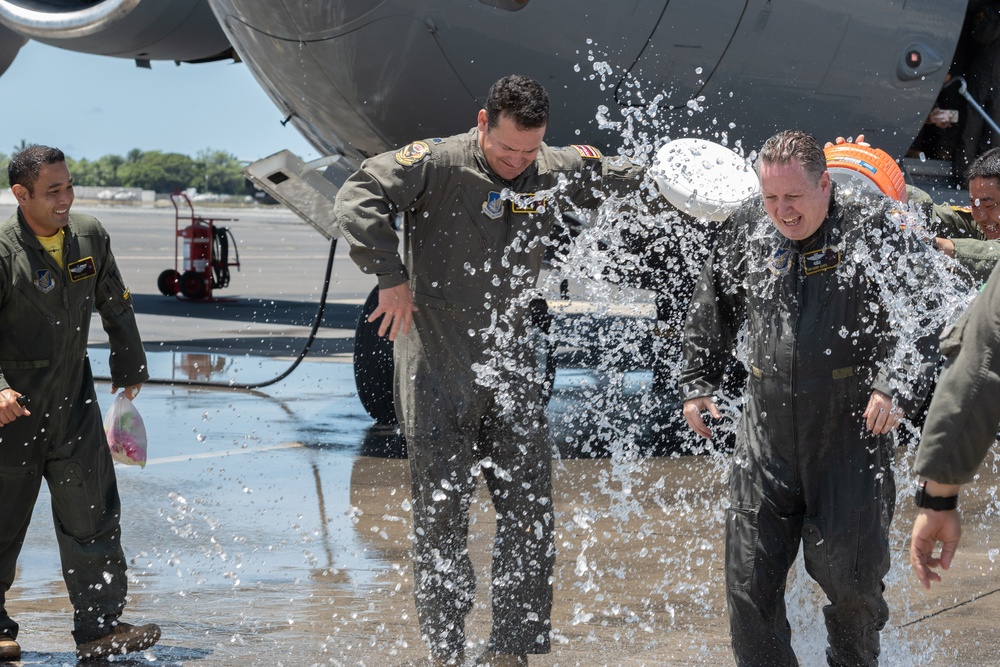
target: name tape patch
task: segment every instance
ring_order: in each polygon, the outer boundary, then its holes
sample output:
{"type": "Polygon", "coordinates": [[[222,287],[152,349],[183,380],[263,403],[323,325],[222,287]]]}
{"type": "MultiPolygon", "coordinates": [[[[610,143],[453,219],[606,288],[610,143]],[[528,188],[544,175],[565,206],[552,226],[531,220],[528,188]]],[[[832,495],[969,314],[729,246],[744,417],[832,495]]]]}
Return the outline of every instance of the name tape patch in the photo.
{"type": "Polygon", "coordinates": [[[87,257],[71,263],[67,266],[71,281],[75,282],[96,276],[96,268],[93,257],[87,257]]]}

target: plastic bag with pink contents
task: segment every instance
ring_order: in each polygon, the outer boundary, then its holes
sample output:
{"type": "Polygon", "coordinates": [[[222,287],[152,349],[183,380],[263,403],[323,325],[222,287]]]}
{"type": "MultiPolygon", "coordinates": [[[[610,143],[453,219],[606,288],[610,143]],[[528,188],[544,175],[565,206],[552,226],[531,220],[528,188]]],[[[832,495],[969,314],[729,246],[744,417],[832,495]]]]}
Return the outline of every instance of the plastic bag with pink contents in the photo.
{"type": "Polygon", "coordinates": [[[130,465],[138,465],[144,468],[147,458],[147,438],[146,431],[142,418],[132,402],[125,396],[124,392],[119,392],[107,413],[104,422],[104,426],[111,453],[114,461],[130,465]]]}

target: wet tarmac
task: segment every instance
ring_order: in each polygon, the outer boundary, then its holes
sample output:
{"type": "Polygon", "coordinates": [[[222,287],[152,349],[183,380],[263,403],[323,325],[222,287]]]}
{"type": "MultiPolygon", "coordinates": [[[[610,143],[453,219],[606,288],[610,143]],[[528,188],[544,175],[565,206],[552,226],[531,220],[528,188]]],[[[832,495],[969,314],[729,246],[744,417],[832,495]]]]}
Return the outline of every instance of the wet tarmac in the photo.
{"type": "MultiPolygon", "coordinates": [[[[164,637],[154,649],[115,664],[216,666],[397,665],[426,656],[417,631],[409,557],[410,520],[407,464],[391,429],[374,426],[357,399],[350,353],[354,322],[372,282],[357,272],[339,247],[328,310],[313,350],[288,378],[258,390],[187,386],[192,379],[225,385],[263,383],[286,370],[306,340],[321,288],[328,246],[315,231],[283,212],[232,212],[243,268],[213,302],[193,303],[157,294],[155,276],[172,262],[173,211],[83,208],[104,220],[135,300],[154,378],[183,384],[148,384],[137,401],[151,438],[147,467],[117,466],[124,510],[123,544],[130,561],[130,600],[124,620],[160,623],[164,637]]],[[[556,557],[553,653],[531,659],[531,666],[656,665],[730,665],[721,548],[727,456],[640,456],[635,447],[580,457],[571,445],[554,458],[556,557]]],[[[884,636],[883,665],[995,665],[1000,646],[994,625],[1000,611],[1000,572],[995,571],[1000,531],[997,471],[990,465],[964,501],[966,539],[944,584],[924,593],[905,565],[905,539],[913,512],[901,495],[888,596],[893,614],[884,636]]],[[[42,491],[7,606],[20,623],[24,664],[75,665],[69,607],[59,568],[46,492],[42,491]]],[[[640,446],[660,436],[650,425],[596,423],[588,417],[588,388],[606,379],[583,367],[558,369],[550,414],[556,442],[590,441],[592,434],[631,428],[640,446]]],[[[469,621],[470,656],[477,655],[489,631],[488,569],[494,519],[485,493],[474,504],[471,551],[480,584],[476,607],[469,621]]],[[[798,572],[790,589],[793,630],[802,665],[821,665],[824,639],[816,590],[798,572]]],[[[650,374],[636,369],[617,379],[623,405],[649,400],[650,374]]],[[[96,321],[91,356],[98,376],[106,372],[107,353],[96,321]]],[[[110,404],[109,385],[98,384],[103,408],[110,404]]]]}

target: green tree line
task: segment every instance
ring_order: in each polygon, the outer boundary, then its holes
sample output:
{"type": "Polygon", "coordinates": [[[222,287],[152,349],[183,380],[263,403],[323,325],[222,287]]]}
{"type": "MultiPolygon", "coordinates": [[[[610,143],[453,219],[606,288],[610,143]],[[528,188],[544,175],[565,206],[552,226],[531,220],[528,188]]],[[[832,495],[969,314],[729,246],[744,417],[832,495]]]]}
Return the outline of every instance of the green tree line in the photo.
{"type": "MultiPolygon", "coordinates": [[[[169,193],[193,187],[202,192],[236,195],[252,193],[253,188],[241,173],[242,165],[235,156],[224,151],[208,149],[200,151],[194,158],[178,153],[167,153],[159,151],[143,151],[136,148],[124,156],[109,154],[95,160],[66,158],[75,185],[106,187],[118,186],[139,188],[160,193],[169,193]]],[[[28,145],[23,141],[9,154],[0,152],[0,186],[8,188],[7,166],[12,155],[28,145]]]]}

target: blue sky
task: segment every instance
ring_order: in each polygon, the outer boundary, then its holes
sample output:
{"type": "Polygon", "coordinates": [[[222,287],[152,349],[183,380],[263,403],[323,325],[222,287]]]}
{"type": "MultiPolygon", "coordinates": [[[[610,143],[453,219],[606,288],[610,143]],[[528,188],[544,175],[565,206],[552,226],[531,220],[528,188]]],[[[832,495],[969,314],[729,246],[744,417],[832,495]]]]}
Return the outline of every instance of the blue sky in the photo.
{"type": "Polygon", "coordinates": [[[176,66],[173,62],[153,62],[151,70],[139,68],[130,60],[73,53],[30,41],[23,47],[11,66],[0,78],[0,152],[9,154],[21,140],[60,147],[69,157],[95,159],[110,153],[124,155],[133,148],[181,153],[194,157],[203,149],[223,150],[249,162],[287,148],[308,161],[320,156],[291,126],[281,126],[282,114],[260,88],[245,65],[226,62],[176,66]]]}

